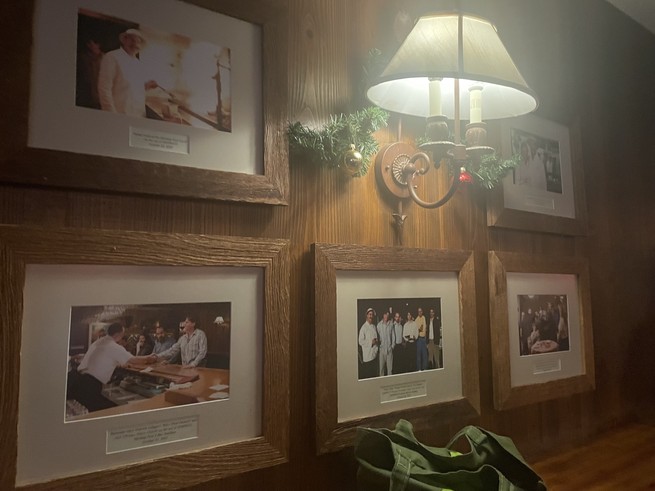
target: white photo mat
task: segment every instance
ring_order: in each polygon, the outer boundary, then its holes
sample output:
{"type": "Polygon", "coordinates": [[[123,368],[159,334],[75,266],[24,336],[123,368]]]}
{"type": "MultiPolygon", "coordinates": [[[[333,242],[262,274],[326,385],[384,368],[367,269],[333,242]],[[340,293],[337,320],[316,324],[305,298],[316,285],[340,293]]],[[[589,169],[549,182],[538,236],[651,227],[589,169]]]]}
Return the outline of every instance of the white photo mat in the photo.
{"type": "Polygon", "coordinates": [[[514,184],[512,171],[503,179],[504,207],[517,210],[567,218],[575,218],[575,201],[573,181],[570,135],[566,126],[531,115],[526,115],[503,121],[501,126],[503,155],[506,159],[512,157],[511,132],[515,129],[543,138],[555,141],[559,144],[562,193],[551,192],[534,188],[529,186],[514,184]]]}
{"type": "Polygon", "coordinates": [[[576,275],[564,274],[544,274],[507,272],[507,279],[508,319],[511,384],[514,387],[529,385],[573,377],[584,373],[582,354],[578,284],[576,275]],[[524,356],[520,356],[519,335],[519,308],[518,295],[566,295],[568,302],[569,341],[570,345],[569,351],[562,351],[524,356]],[[543,370],[544,366],[562,367],[558,370],[543,370]]]}
{"type": "Polygon", "coordinates": [[[28,265],[26,269],[21,345],[17,480],[18,486],[136,463],[257,437],[262,434],[263,270],[258,268],[150,266],[28,265]],[[64,423],[71,306],[209,302],[230,302],[232,310],[230,360],[230,399],[64,423]],[[191,416],[198,416],[199,438],[106,455],[106,439],[108,430],[168,421],[191,416]],[[61,452],[65,441],[67,451],[61,452]]]}
{"type": "Polygon", "coordinates": [[[463,398],[462,377],[458,276],[456,272],[364,272],[339,270],[336,275],[337,319],[337,379],[338,423],[355,419],[386,414],[392,411],[414,408],[463,398]],[[441,306],[443,357],[443,369],[424,371],[358,380],[358,330],[361,324],[357,317],[357,300],[376,298],[428,298],[441,298],[441,306]],[[425,397],[407,398],[381,403],[381,395],[387,386],[425,382],[425,397]]]}
{"type": "Polygon", "coordinates": [[[28,146],[38,148],[169,164],[185,167],[259,175],[263,174],[263,143],[261,30],[258,26],[177,0],[57,0],[36,0],[35,8],[28,146]],[[77,20],[79,8],[90,10],[176,34],[231,49],[232,133],[223,132],[142,118],[135,118],[100,110],[77,107],[75,103],[77,20]],[[172,135],[188,143],[188,154],[146,148],[130,147],[130,136],[135,132],[172,135]]]}

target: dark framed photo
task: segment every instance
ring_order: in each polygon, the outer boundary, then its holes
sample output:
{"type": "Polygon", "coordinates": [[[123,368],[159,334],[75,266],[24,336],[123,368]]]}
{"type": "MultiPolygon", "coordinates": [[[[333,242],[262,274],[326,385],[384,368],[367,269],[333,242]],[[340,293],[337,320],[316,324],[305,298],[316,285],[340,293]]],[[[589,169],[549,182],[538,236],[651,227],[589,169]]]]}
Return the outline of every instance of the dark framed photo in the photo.
{"type": "Polygon", "coordinates": [[[489,255],[489,274],[493,364],[494,404],[498,410],[549,400],[593,389],[595,385],[593,343],[588,265],[585,259],[570,257],[547,257],[492,251],[489,255]]]}
{"type": "Polygon", "coordinates": [[[437,417],[442,421],[479,415],[477,340],[475,324],[474,260],[471,252],[323,244],[313,244],[314,257],[316,380],[316,405],[317,453],[326,453],[353,444],[356,427],[362,425],[393,425],[400,416],[412,420],[418,428],[437,417]]]}
{"type": "Polygon", "coordinates": [[[14,21],[2,34],[7,42],[32,46],[30,61],[18,56],[8,58],[7,71],[13,75],[1,82],[3,91],[12,101],[10,123],[2,123],[9,142],[0,153],[0,180],[10,182],[135,193],[276,204],[286,204],[288,196],[288,156],[286,138],[286,69],[277,62],[277,53],[286,47],[287,32],[285,10],[271,1],[222,2],[218,7],[197,6],[192,0],[155,0],[102,2],[86,0],[67,0],[56,4],[41,0],[4,5],[3,13],[14,21]]]}
{"type": "Polygon", "coordinates": [[[6,489],[29,486],[121,488],[139,483],[145,473],[153,485],[172,489],[287,461],[289,389],[288,330],[288,258],[286,241],[168,234],[74,230],[49,230],[2,226],[0,230],[2,350],[3,396],[1,437],[8,449],[1,460],[0,487],[6,489]],[[76,442],[61,453],[61,441],[76,442]]]}
{"type": "Polygon", "coordinates": [[[487,210],[487,221],[489,226],[546,232],[569,235],[584,235],[587,230],[586,200],[584,191],[581,147],[578,123],[574,123],[570,127],[532,115],[527,115],[503,121],[501,125],[502,156],[506,158],[519,155],[520,163],[503,181],[503,185],[490,193],[487,210]]]}

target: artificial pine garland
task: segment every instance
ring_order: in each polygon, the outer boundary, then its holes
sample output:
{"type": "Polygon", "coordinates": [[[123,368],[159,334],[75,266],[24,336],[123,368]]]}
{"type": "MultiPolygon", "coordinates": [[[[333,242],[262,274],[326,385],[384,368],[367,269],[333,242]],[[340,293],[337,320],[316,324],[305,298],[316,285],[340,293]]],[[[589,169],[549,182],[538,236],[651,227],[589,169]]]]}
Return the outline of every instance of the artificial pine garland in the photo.
{"type": "MultiPolygon", "coordinates": [[[[288,128],[289,140],[291,151],[299,157],[308,159],[322,165],[333,167],[341,167],[345,156],[349,153],[351,144],[362,154],[361,164],[352,177],[361,177],[367,173],[372,157],[378,150],[378,142],[371,136],[375,131],[386,126],[390,114],[379,108],[374,106],[349,114],[341,114],[337,116],[331,116],[329,122],[316,131],[298,122],[290,124],[288,128]]],[[[464,182],[474,182],[483,188],[492,189],[513,169],[519,165],[521,159],[518,154],[509,159],[501,159],[495,154],[482,156],[479,162],[470,161],[465,164],[465,169],[470,177],[459,177],[464,182]]],[[[460,174],[459,164],[452,163],[454,167],[450,169],[453,174],[460,174]]],[[[426,138],[420,137],[418,143],[425,142],[426,138]]]]}
{"type": "Polygon", "coordinates": [[[293,123],[288,126],[289,141],[291,152],[299,156],[316,162],[322,165],[337,167],[341,165],[345,155],[349,152],[351,143],[361,154],[362,165],[353,176],[358,177],[365,175],[370,165],[371,157],[378,151],[378,143],[371,135],[380,128],[386,127],[389,114],[385,111],[377,107],[369,107],[351,114],[341,114],[337,116],[331,116],[329,122],[317,131],[297,122],[293,123]]]}
{"type": "Polygon", "coordinates": [[[466,171],[469,172],[477,184],[487,189],[492,189],[501,182],[504,177],[512,170],[518,166],[520,162],[520,155],[516,154],[509,159],[505,159],[499,158],[495,153],[490,155],[486,155],[481,158],[479,165],[470,162],[465,165],[466,171]]]}

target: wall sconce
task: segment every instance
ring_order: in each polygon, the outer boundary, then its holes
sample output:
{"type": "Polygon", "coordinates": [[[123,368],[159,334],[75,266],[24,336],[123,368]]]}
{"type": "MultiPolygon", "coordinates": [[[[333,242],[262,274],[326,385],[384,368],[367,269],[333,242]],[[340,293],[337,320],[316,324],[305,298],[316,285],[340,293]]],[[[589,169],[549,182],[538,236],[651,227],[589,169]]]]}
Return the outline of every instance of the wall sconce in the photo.
{"type": "Polygon", "coordinates": [[[517,69],[499,37],[494,25],[482,18],[457,12],[445,12],[422,16],[417,22],[376,82],[367,90],[367,96],[372,103],[388,111],[427,118],[426,136],[429,141],[421,145],[418,152],[410,145],[400,142],[392,144],[381,151],[376,159],[376,173],[380,184],[400,200],[398,213],[394,213],[395,223],[401,233],[405,217],[402,213],[402,199],[410,197],[420,206],[427,208],[441,207],[453,196],[459,185],[463,166],[495,151],[487,145],[486,125],[481,119],[496,119],[521,115],[536,110],[538,100],[517,69]],[[415,181],[417,176],[426,174],[431,168],[430,161],[437,169],[444,161],[457,170],[447,193],[436,202],[423,201],[417,194],[415,181]],[[467,120],[464,146],[460,135],[461,119],[467,120]],[[448,119],[453,120],[453,142],[447,123],[448,119]]]}

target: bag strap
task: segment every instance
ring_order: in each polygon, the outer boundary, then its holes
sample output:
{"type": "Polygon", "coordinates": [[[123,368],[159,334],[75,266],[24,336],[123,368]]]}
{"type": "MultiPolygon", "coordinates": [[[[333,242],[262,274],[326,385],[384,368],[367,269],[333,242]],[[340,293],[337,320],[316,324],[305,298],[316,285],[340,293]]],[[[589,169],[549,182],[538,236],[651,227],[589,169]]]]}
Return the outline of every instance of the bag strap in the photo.
{"type": "Polygon", "coordinates": [[[492,445],[495,454],[499,455],[498,450],[510,455],[522,464],[527,465],[522,456],[510,438],[497,435],[491,432],[475,426],[470,425],[463,428],[454,436],[446,446],[449,450],[463,435],[470,442],[472,449],[477,450],[486,446],[492,445]]]}
{"type": "Polygon", "coordinates": [[[525,462],[511,440],[474,426],[465,427],[454,436],[445,448],[429,447],[420,443],[414,435],[412,425],[408,421],[400,420],[394,430],[384,429],[358,428],[355,455],[361,464],[357,475],[376,477],[377,487],[365,489],[388,489],[392,491],[408,491],[412,489],[433,489],[436,482],[442,487],[460,490],[463,483],[467,483],[468,489],[482,489],[479,484],[503,491],[541,491],[546,489],[539,477],[525,462]],[[466,438],[471,450],[464,454],[458,454],[450,449],[460,438],[466,438]]]}
{"type": "Polygon", "coordinates": [[[389,491],[405,491],[407,485],[411,476],[412,461],[408,458],[402,452],[396,451],[395,459],[395,463],[391,473],[389,491]]]}
{"type": "Polygon", "coordinates": [[[546,488],[540,477],[535,473],[525,461],[511,439],[471,425],[463,428],[451,439],[445,448],[449,449],[463,436],[468,440],[471,450],[480,461],[490,465],[497,469],[500,477],[507,481],[508,489],[514,489],[514,485],[521,489],[536,490],[545,490],[546,488]]]}

